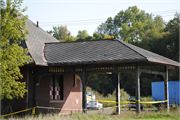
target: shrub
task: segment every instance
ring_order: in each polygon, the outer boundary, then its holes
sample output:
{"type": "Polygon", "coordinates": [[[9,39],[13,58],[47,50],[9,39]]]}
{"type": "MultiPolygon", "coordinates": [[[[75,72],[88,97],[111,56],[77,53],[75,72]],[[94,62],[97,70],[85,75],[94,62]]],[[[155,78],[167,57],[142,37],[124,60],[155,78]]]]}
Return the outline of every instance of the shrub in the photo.
{"type": "MultiPolygon", "coordinates": [[[[154,104],[153,106],[152,103],[144,103],[143,106],[145,108],[155,108],[154,104]]],[[[146,97],[141,97],[142,100],[146,102],[146,101],[149,102],[147,101],[152,101],[152,97],[150,96],[146,97]]]]}
{"type": "MultiPolygon", "coordinates": [[[[95,94],[96,100],[112,101],[116,101],[116,90],[114,90],[112,94],[108,94],[105,98],[102,93],[101,95],[99,92],[92,90],[89,86],[86,87],[86,91],[93,91],[94,96],[95,94]]],[[[121,97],[120,95],[120,100],[123,101],[127,101],[129,99],[130,95],[125,91],[123,90],[125,89],[120,89],[121,97]]],[[[116,106],[116,103],[103,102],[103,107],[111,107],[116,106]]],[[[123,105],[124,105],[124,103],[120,104],[123,105]]]]}

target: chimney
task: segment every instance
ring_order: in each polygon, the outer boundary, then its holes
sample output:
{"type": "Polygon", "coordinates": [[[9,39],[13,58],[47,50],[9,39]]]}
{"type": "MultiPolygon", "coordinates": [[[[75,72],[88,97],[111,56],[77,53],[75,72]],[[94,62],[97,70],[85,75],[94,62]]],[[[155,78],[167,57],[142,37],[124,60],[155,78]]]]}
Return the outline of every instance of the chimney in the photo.
{"type": "Polygon", "coordinates": [[[39,22],[37,20],[37,27],[39,27],[39,22]]]}

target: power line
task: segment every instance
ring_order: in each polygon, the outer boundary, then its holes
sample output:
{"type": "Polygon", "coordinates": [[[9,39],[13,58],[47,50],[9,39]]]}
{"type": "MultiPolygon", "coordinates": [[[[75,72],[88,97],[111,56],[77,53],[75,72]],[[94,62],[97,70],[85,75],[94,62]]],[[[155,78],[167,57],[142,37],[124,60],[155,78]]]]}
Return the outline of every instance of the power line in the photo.
{"type": "MultiPolygon", "coordinates": [[[[77,23],[79,22],[75,23],[59,23],[47,24],[43,24],[41,25],[40,23],[40,26],[55,26],[62,25],[71,26],[75,26],[79,25],[77,26],[82,25],[87,25],[100,24],[104,22],[101,21],[93,21],[89,22],[81,22],[77,23]]],[[[170,15],[163,15],[162,17],[174,16],[174,14],[170,15]]]]}
{"type": "MultiPolygon", "coordinates": [[[[78,24],[78,26],[85,25],[83,26],[88,25],[99,25],[99,23],[93,23],[89,24],[78,24]]],[[[52,28],[52,25],[42,25],[42,27],[46,27],[51,26],[52,28]]],[[[77,24],[73,24],[75,25],[67,25],[70,26],[77,26],[77,24]]]]}
{"type": "MultiPolygon", "coordinates": [[[[171,12],[171,13],[163,13],[163,14],[161,13],[161,14],[158,14],[158,15],[173,14],[176,13],[176,12],[171,12]]],[[[178,12],[177,12],[178,13],[178,12]]],[[[157,14],[156,15],[157,15],[157,14]]]]}
{"type": "MultiPolygon", "coordinates": [[[[69,23],[64,23],[66,22],[62,23],[59,23],[55,22],[57,23],[53,23],[47,24],[49,23],[45,24],[39,24],[42,26],[52,26],[65,25],[69,26],[80,25],[86,25],[99,24],[104,23],[101,21],[89,21],[87,22],[83,22],[69,23]]],[[[173,16],[175,15],[173,14],[165,14],[167,15],[162,15],[162,17],[173,16]]]]}
{"type": "MultiPolygon", "coordinates": [[[[101,24],[103,22],[91,22],[87,23],[71,23],[67,24],[65,23],[60,25],[66,25],[70,26],[79,25],[88,25],[97,24],[101,24]]],[[[47,24],[41,25],[40,23],[40,26],[55,26],[61,24],[59,23],[55,24],[51,25],[53,24],[49,25],[51,24],[47,24]]]]}
{"type": "Polygon", "coordinates": [[[172,15],[165,15],[162,17],[174,16],[174,14],[172,15]]]}
{"type": "MultiPolygon", "coordinates": [[[[54,25],[55,26],[60,24],[63,25],[73,26],[76,25],[89,25],[96,24],[100,24],[100,21],[102,24],[102,20],[106,19],[108,18],[100,18],[98,19],[81,20],[71,21],[66,21],[52,22],[40,22],[42,23],[41,26],[53,26],[54,25]]],[[[177,13],[177,10],[180,10],[180,9],[175,9],[173,10],[163,11],[159,12],[154,12],[155,13],[156,13],[157,16],[157,13],[161,14],[160,15],[160,16],[165,17],[170,16],[174,16],[174,14],[172,15],[170,15],[176,11],[177,13]]]]}
{"type": "Polygon", "coordinates": [[[76,22],[89,21],[94,21],[108,19],[106,18],[101,18],[99,19],[95,19],[83,20],[70,21],[65,21],[53,22],[40,22],[43,23],[57,23],[62,22],[60,23],[67,22],[65,23],[70,22],[76,22]]]}
{"type": "MultiPolygon", "coordinates": [[[[95,22],[95,21],[99,22],[97,21],[102,22],[100,21],[108,18],[99,18],[101,19],[96,19],[82,20],[70,21],[66,21],[52,22],[40,22],[43,24],[49,24],[62,23],[60,24],[64,23],[69,24],[67,23],[72,23],[85,22],[95,22]]],[[[165,14],[170,14],[175,13],[173,11],[168,13],[162,13],[165,14]]],[[[162,14],[161,16],[163,16],[162,14]]],[[[159,13],[160,13],[160,12],[159,11],[159,13]]]]}
{"type": "Polygon", "coordinates": [[[167,12],[180,10],[180,9],[175,9],[173,10],[163,11],[159,12],[155,12],[153,13],[158,13],[167,12]]]}
{"type": "Polygon", "coordinates": [[[66,22],[62,23],[53,23],[41,24],[42,25],[50,25],[63,24],[69,24],[67,25],[74,24],[81,24],[94,23],[94,22],[97,23],[102,23],[102,21],[90,21],[88,22],[74,22],[70,23],[66,22]]]}

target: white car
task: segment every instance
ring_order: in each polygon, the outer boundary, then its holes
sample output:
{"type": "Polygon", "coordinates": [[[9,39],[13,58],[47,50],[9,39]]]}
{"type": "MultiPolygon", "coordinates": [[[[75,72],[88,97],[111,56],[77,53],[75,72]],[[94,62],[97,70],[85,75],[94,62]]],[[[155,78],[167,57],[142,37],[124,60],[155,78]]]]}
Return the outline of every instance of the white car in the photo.
{"type": "Polygon", "coordinates": [[[91,108],[94,109],[98,109],[103,108],[103,104],[98,102],[99,101],[96,101],[92,100],[94,101],[89,101],[87,104],[87,109],[91,108]]]}

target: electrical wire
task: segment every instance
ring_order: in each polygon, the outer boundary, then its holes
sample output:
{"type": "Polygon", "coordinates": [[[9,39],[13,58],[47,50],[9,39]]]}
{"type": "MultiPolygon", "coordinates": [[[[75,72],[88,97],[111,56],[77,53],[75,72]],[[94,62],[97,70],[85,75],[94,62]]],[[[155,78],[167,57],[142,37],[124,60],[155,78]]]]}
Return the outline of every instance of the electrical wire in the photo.
{"type": "MultiPolygon", "coordinates": [[[[102,20],[100,21],[96,21],[82,22],[71,22],[67,23],[69,22],[66,22],[62,23],[64,22],[58,23],[59,22],[49,23],[48,25],[61,24],[69,24],[67,25],[76,24],[83,24],[92,23],[96,22],[94,23],[98,23],[102,22],[102,20]]],[[[48,24],[43,24],[43,23],[40,25],[46,25],[48,24]]]]}
{"type": "Polygon", "coordinates": [[[103,20],[108,18],[101,18],[99,19],[95,19],[83,20],[70,21],[65,21],[53,22],[40,22],[43,23],[57,23],[62,22],[60,23],[67,22],[77,22],[88,21],[92,21],[96,20],[94,21],[99,20],[103,20]]]}
{"type": "Polygon", "coordinates": [[[173,10],[164,11],[158,12],[153,12],[156,13],[160,13],[167,12],[180,10],[180,9],[175,9],[173,10]]]}
{"type": "MultiPolygon", "coordinates": [[[[41,22],[41,24],[39,25],[44,26],[50,26],[65,25],[71,26],[80,25],[88,25],[97,24],[101,24],[102,22],[102,20],[106,20],[108,18],[98,18],[100,19],[96,19],[82,20],[70,21],[66,21],[52,22],[41,22]]],[[[174,10],[163,11],[159,12],[154,12],[153,14],[162,16],[163,17],[174,16],[174,12],[180,13],[176,11],[178,11],[179,10],[180,10],[180,9],[174,9],[174,10]]]]}
{"type": "MultiPolygon", "coordinates": [[[[103,22],[92,22],[88,23],[80,23],[72,24],[74,23],[70,24],[60,24],[62,25],[67,25],[65,26],[69,25],[68,26],[81,25],[88,25],[97,24],[101,24],[103,22]]],[[[53,24],[49,25],[51,24],[39,25],[42,26],[55,26],[59,25],[59,23],[55,24],[51,25],[53,24]]]]}

